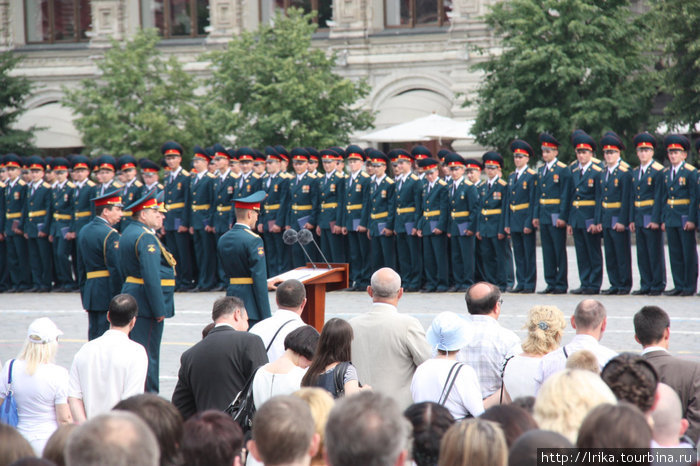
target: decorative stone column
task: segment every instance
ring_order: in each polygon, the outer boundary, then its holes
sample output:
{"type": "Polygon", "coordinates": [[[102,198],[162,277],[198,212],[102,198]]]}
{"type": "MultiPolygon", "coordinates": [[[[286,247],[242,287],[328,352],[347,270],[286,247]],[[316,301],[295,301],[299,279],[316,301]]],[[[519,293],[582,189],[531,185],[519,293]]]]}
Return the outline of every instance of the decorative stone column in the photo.
{"type": "Polygon", "coordinates": [[[333,23],[330,28],[330,39],[347,38],[359,38],[364,37],[366,33],[371,27],[372,9],[369,0],[333,0],[333,23]]]}
{"type": "Polygon", "coordinates": [[[242,33],[243,15],[247,2],[244,0],[210,0],[210,30],[207,39],[207,43],[221,43],[228,42],[233,36],[242,33]]]}
{"type": "Polygon", "coordinates": [[[11,19],[11,13],[10,0],[0,0],[0,51],[10,50],[13,46],[12,33],[13,35],[13,23],[11,19]]]}
{"type": "Polygon", "coordinates": [[[105,48],[110,46],[109,39],[122,40],[126,38],[126,30],[125,26],[126,16],[125,12],[126,6],[124,0],[91,0],[92,29],[90,33],[90,47],[99,48],[105,48]]]}

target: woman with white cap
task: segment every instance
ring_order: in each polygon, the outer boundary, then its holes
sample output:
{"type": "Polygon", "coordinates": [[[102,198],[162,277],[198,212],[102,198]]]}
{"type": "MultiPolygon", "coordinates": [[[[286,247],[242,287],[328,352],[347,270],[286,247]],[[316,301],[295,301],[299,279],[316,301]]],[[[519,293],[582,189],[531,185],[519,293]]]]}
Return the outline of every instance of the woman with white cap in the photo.
{"type": "Polygon", "coordinates": [[[17,429],[30,443],[39,457],[48,439],[60,424],[70,424],[72,420],[67,398],[69,374],[66,369],[53,363],[58,348],[58,337],[64,333],[49,318],[43,317],[33,321],[29,327],[26,340],[18,358],[5,363],[0,380],[0,404],[12,389],[16,401],[19,421],[17,429]],[[9,382],[11,369],[11,385],[9,382]]]}
{"type": "Polygon", "coordinates": [[[478,416],[484,412],[484,407],[477,375],[473,368],[466,364],[457,361],[457,352],[466,345],[468,337],[465,327],[465,321],[453,312],[444,312],[436,316],[426,334],[427,340],[434,352],[435,356],[421,364],[416,370],[412,380],[411,391],[414,403],[429,401],[441,404],[447,408],[455,419],[478,416]]]}

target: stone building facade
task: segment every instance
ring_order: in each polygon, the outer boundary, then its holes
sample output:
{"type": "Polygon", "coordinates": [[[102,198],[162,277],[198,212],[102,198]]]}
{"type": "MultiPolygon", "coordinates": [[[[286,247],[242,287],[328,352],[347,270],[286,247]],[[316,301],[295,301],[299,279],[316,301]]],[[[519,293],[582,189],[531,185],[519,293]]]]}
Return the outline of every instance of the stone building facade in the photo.
{"type": "MultiPolygon", "coordinates": [[[[38,146],[48,149],[77,149],[83,144],[73,126],[71,111],[59,105],[63,86],[76,86],[81,79],[97,76],[95,61],[109,45],[108,38],[127,39],[141,27],[159,27],[163,36],[160,47],[164,54],[175,54],[189,72],[206,76],[209,64],[196,61],[203,52],[220,47],[235,34],[256,28],[261,21],[269,21],[275,9],[298,6],[319,11],[319,29],[313,40],[314,47],[337,52],[337,72],[352,79],[366,78],[371,86],[371,94],[360,104],[376,112],[375,128],[380,129],[433,113],[463,121],[473,119],[476,109],[462,107],[464,100],[473,94],[481,79],[480,73],[469,70],[472,65],[483,57],[474,53],[475,46],[497,54],[497,48],[488,28],[481,18],[493,0],[0,0],[0,50],[12,50],[25,56],[18,71],[36,82],[35,91],[18,126],[23,127],[34,125],[46,127],[39,135],[38,146]]],[[[482,151],[466,134],[464,139],[454,141],[451,146],[465,155],[480,155],[482,151]]],[[[363,143],[360,134],[353,136],[354,142],[363,143]]]]}

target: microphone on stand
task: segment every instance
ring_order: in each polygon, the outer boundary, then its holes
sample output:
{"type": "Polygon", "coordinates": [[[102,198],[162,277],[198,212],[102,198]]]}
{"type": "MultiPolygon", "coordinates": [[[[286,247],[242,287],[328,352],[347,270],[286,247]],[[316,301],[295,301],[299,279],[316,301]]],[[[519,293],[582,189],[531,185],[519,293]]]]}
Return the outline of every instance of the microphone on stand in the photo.
{"type": "Polygon", "coordinates": [[[298,232],[298,243],[305,245],[311,243],[313,243],[323,259],[328,268],[331,269],[332,267],[321,250],[318,245],[315,241],[311,232],[307,229],[303,229],[298,232]]]}
{"type": "MultiPolygon", "coordinates": [[[[293,229],[289,229],[284,231],[282,239],[284,243],[288,245],[292,245],[297,242],[302,249],[306,257],[315,270],[318,267],[314,264],[304,246],[304,244],[308,244],[300,242],[300,235],[293,229]]],[[[309,231],[307,230],[301,230],[304,231],[309,231]]]]}

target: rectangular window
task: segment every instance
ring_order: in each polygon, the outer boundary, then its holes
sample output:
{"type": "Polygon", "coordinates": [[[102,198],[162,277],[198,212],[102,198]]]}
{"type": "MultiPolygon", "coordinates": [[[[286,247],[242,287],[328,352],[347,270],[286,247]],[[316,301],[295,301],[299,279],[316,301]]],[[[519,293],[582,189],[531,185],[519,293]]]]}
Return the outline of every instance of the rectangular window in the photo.
{"type": "Polygon", "coordinates": [[[385,23],[386,27],[413,27],[429,25],[438,26],[449,24],[449,14],[452,9],[452,0],[385,0],[385,23]]]}
{"type": "Polygon", "coordinates": [[[141,0],[141,20],[143,28],[157,28],[164,38],[196,37],[205,35],[210,24],[209,5],[208,0],[141,0]]]}
{"type": "Polygon", "coordinates": [[[332,21],[332,0],[260,0],[260,21],[264,24],[269,24],[274,17],[277,11],[281,11],[286,12],[286,10],[292,7],[299,8],[308,14],[312,11],[317,11],[317,16],[313,19],[318,25],[320,29],[328,29],[328,21],[332,21]]]}
{"type": "Polygon", "coordinates": [[[24,0],[26,36],[27,43],[40,43],[73,42],[87,40],[87,33],[91,24],[91,13],[89,0],[24,0]]]}

